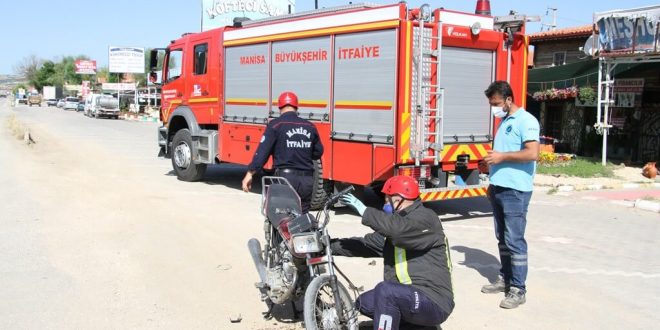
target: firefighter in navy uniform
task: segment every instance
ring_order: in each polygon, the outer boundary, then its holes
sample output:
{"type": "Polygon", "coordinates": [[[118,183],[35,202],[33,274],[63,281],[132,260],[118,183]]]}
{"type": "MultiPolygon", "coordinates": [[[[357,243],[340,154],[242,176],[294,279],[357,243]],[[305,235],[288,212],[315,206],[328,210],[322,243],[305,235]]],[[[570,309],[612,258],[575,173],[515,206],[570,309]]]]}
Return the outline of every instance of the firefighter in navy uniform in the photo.
{"type": "Polygon", "coordinates": [[[280,117],[273,120],[268,124],[246,174],[242,182],[242,188],[246,193],[250,190],[254,174],[263,168],[269,157],[273,155],[273,164],[275,171],[275,175],[286,178],[300,196],[303,214],[309,211],[314,185],[314,161],[320,159],[323,153],[323,147],[316,128],[310,121],[297,117],[298,97],[292,92],[284,92],[279,96],[278,105],[280,112],[280,117]]]}
{"type": "Polygon", "coordinates": [[[356,306],[362,314],[374,319],[373,328],[385,330],[404,329],[435,329],[449,317],[454,307],[453,291],[451,279],[451,262],[447,241],[441,222],[435,212],[423,206],[419,198],[419,188],[416,180],[408,176],[395,176],[386,181],[382,191],[386,196],[386,204],[382,211],[366,206],[351,194],[342,197],[342,202],[354,208],[362,217],[362,223],[375,231],[362,237],[332,240],[331,247],[334,255],[353,257],[382,257],[384,261],[384,281],[377,284],[375,288],[360,295],[356,302],[356,306]]]}

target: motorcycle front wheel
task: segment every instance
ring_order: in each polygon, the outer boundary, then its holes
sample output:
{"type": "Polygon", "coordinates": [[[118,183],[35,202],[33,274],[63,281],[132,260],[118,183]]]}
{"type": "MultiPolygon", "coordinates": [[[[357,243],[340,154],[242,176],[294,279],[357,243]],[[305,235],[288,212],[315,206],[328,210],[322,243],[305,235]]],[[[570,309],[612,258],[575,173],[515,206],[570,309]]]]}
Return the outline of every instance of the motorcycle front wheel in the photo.
{"type": "Polygon", "coordinates": [[[358,325],[357,318],[358,314],[350,295],[346,288],[338,281],[337,284],[344,314],[348,320],[345,324],[341,324],[339,318],[339,314],[336,308],[334,298],[337,293],[332,290],[330,275],[322,275],[314,279],[307,288],[304,299],[304,321],[306,330],[358,330],[358,325]]]}

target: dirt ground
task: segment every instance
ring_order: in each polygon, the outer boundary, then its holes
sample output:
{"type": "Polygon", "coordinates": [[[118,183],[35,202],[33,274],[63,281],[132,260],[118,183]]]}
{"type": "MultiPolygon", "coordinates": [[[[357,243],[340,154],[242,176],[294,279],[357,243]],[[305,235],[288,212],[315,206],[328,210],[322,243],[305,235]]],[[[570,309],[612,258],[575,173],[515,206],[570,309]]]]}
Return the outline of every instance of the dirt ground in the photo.
{"type": "MultiPolygon", "coordinates": [[[[94,119],[52,108],[7,107],[0,104],[0,252],[0,329],[300,329],[302,323],[291,319],[291,311],[286,305],[276,310],[276,320],[262,320],[264,308],[253,285],[258,279],[246,247],[249,237],[263,238],[259,186],[247,195],[238,189],[245,168],[227,165],[211,167],[202,183],[179,182],[172,174],[169,161],[156,157],[156,124],[94,119]],[[5,126],[10,114],[15,114],[22,125],[29,129],[35,143],[28,145],[5,126]],[[241,315],[241,323],[231,323],[229,319],[241,315]]],[[[452,247],[454,290],[457,307],[443,329],[590,329],[651,328],[660,322],[657,312],[660,268],[657,240],[660,228],[655,214],[566,197],[535,194],[531,204],[527,236],[531,248],[528,302],[518,310],[506,311],[497,307],[501,296],[480,294],[479,287],[495,277],[499,268],[490,207],[485,199],[468,199],[428,204],[439,214],[452,247]]],[[[372,288],[382,277],[381,260],[339,258],[338,265],[358,287],[372,288]]],[[[330,231],[334,237],[358,236],[369,232],[354,214],[341,210],[333,215],[330,231]]]]}

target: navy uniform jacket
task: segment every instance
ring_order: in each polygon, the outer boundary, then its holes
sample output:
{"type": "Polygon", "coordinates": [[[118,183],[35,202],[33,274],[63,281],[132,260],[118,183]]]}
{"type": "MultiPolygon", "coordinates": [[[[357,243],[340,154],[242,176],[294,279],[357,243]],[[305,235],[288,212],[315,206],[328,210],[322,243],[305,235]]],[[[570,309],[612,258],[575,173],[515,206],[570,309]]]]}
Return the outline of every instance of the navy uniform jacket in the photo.
{"type": "Polygon", "coordinates": [[[275,169],[293,169],[301,171],[314,171],[314,166],[313,161],[320,159],[323,153],[323,146],[320,141],[318,132],[315,126],[309,121],[298,117],[297,112],[287,112],[269,123],[252,160],[248,167],[249,171],[257,171],[261,169],[267,161],[270,155],[273,154],[275,169]]]}

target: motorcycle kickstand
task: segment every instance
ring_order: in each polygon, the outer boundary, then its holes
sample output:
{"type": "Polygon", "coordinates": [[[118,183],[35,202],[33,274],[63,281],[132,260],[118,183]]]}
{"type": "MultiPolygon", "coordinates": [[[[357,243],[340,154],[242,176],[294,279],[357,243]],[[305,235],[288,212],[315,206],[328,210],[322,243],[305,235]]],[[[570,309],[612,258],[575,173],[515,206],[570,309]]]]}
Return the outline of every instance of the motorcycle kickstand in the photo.
{"type": "Polygon", "coordinates": [[[291,301],[291,306],[293,310],[293,319],[295,320],[299,320],[301,312],[297,310],[296,306],[294,301],[291,301]]]}
{"type": "Polygon", "coordinates": [[[270,320],[273,318],[272,313],[273,309],[275,304],[271,302],[269,303],[267,303],[268,309],[263,315],[264,320],[270,320]]]}

